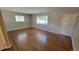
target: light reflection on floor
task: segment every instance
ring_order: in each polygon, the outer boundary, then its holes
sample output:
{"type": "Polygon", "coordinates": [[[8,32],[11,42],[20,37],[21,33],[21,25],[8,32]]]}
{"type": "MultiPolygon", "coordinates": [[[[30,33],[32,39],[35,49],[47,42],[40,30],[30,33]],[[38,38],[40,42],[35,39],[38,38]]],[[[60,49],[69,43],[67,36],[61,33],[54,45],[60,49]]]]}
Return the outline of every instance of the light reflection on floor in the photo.
{"type": "Polygon", "coordinates": [[[63,35],[52,33],[45,31],[33,28],[28,28],[30,29],[24,29],[16,31],[12,31],[8,33],[12,43],[13,47],[12,49],[11,47],[11,50],[22,51],[69,51],[73,50],[72,47],[72,45],[70,37],[65,36],[63,35]]]}
{"type": "Polygon", "coordinates": [[[27,33],[23,32],[19,34],[17,38],[20,44],[21,41],[21,43],[26,41],[27,37],[27,33]]]}
{"type": "Polygon", "coordinates": [[[45,45],[47,43],[47,39],[48,40],[46,35],[41,33],[37,33],[36,35],[38,40],[39,40],[41,44],[45,45]]]}

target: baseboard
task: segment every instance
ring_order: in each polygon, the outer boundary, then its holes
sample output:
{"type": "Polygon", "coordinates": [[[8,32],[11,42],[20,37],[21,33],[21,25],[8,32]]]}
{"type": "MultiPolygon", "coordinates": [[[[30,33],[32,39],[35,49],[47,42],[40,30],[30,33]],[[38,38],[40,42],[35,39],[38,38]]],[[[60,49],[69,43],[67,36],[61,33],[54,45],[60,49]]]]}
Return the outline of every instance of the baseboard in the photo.
{"type": "Polygon", "coordinates": [[[27,27],[22,27],[20,28],[8,29],[5,31],[13,31],[20,30],[25,28],[29,28],[33,26],[29,26],[27,27]]]}
{"type": "MultiPolygon", "coordinates": [[[[62,34],[58,32],[52,31],[51,31],[44,29],[33,26],[27,26],[29,27],[24,27],[11,29],[8,30],[8,29],[5,31],[14,31],[23,29],[32,27],[33,28],[37,28],[38,29],[47,31],[53,33],[62,35],[67,36],[67,35],[62,34]]],[[[69,35],[68,37],[70,37],[69,35]]]]}
{"type": "MultiPolygon", "coordinates": [[[[44,29],[33,26],[31,27],[36,28],[41,30],[45,30],[45,31],[57,34],[66,36],[68,35],[61,34],[57,32],[51,31],[44,29]]],[[[68,37],[70,37],[69,35],[68,37]]]]}

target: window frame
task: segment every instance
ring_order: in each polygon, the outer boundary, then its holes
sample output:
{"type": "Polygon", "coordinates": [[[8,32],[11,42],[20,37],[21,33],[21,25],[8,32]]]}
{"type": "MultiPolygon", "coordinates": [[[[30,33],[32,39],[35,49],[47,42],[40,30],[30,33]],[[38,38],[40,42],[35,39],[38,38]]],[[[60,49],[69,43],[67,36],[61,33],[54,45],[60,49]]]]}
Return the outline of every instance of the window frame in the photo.
{"type": "Polygon", "coordinates": [[[15,20],[17,23],[21,22],[19,23],[24,22],[25,22],[25,17],[22,15],[15,15],[15,20]],[[20,18],[21,16],[21,20],[20,18]],[[22,19],[23,17],[23,21],[22,19]],[[19,19],[20,19],[20,20],[19,21],[19,19]]]}
{"type": "Polygon", "coordinates": [[[47,25],[48,24],[48,17],[49,16],[46,15],[42,16],[36,16],[36,23],[42,25],[47,25]],[[44,19],[43,18],[43,21],[41,21],[39,20],[41,22],[38,22],[38,19],[40,17],[47,17],[46,19],[44,19]],[[45,20],[45,24],[44,21],[44,20],[45,20]]]}

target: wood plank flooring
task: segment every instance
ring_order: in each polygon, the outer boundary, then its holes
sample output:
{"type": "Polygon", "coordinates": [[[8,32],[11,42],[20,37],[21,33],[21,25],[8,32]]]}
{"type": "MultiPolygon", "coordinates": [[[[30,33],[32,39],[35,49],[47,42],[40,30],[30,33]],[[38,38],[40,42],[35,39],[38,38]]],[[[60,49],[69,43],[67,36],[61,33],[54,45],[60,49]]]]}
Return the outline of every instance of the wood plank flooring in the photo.
{"type": "Polygon", "coordinates": [[[9,38],[10,36],[10,41],[12,45],[12,47],[11,48],[4,50],[7,51],[72,51],[73,50],[72,47],[71,38],[67,36],[62,35],[53,33],[38,29],[34,28],[28,28],[26,29],[25,29],[13,31],[8,32],[9,38]]]}

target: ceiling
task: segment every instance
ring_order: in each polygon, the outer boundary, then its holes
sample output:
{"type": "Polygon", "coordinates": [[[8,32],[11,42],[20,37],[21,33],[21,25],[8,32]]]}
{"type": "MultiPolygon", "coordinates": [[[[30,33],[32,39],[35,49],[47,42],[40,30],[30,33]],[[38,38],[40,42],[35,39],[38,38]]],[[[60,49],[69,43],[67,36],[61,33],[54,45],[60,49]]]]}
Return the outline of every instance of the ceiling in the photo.
{"type": "Polygon", "coordinates": [[[62,11],[65,12],[63,11],[74,12],[79,12],[79,8],[77,7],[0,7],[0,10],[3,10],[15,12],[19,13],[30,14],[42,13],[50,11],[55,11],[53,12],[57,11],[55,12],[60,11],[58,12],[62,11]]]}
{"type": "Polygon", "coordinates": [[[48,7],[44,8],[46,7],[1,7],[0,9],[3,10],[15,12],[19,13],[30,14],[40,13],[47,12],[51,10],[52,9],[48,7]]]}

